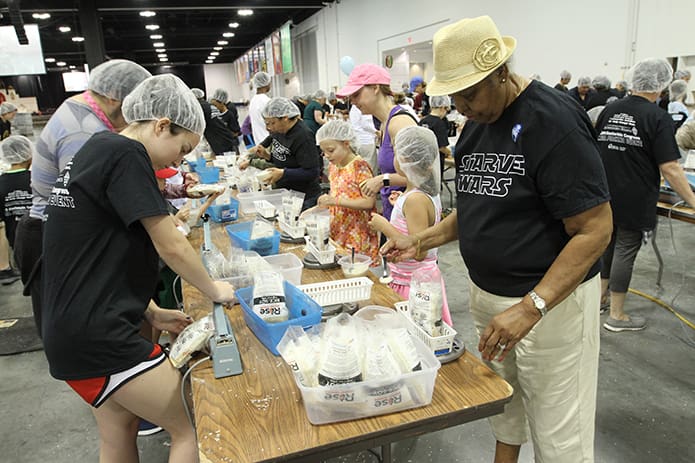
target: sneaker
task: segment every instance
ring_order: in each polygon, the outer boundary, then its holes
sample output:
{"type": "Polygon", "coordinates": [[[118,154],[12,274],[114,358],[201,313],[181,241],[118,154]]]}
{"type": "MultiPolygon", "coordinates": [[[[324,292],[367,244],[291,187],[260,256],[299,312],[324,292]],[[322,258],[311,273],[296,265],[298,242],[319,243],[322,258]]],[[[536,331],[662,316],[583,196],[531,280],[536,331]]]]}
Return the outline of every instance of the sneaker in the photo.
{"type": "Polygon", "coordinates": [[[629,320],[617,320],[609,316],[609,317],[603,325],[605,329],[615,332],[630,331],[638,331],[644,329],[646,326],[646,320],[642,317],[632,315],[629,320]]]}
{"type": "Polygon", "coordinates": [[[610,310],[610,297],[608,297],[604,299],[603,298],[601,299],[600,308],[600,314],[603,314],[610,310]]]}
{"type": "Polygon", "coordinates": [[[147,436],[155,434],[164,430],[160,427],[143,419],[140,419],[138,434],[138,436],[147,436]]]}
{"type": "Polygon", "coordinates": [[[7,268],[7,269],[0,271],[0,284],[5,285],[9,285],[15,282],[21,278],[20,273],[15,270],[11,268],[7,268]]]}

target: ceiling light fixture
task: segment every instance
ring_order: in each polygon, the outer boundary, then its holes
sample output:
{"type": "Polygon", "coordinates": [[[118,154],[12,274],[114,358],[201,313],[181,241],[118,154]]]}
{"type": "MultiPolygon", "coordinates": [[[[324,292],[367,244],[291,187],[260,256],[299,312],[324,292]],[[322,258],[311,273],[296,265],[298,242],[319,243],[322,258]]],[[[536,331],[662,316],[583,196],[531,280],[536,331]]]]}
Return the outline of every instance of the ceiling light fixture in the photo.
{"type": "Polygon", "coordinates": [[[49,58],[45,58],[45,62],[50,63],[55,63],[56,59],[51,57],[47,57],[49,58]]]}
{"type": "Polygon", "coordinates": [[[232,22],[227,25],[231,28],[237,28],[239,27],[239,23],[237,22],[232,22]]]}
{"type": "Polygon", "coordinates": [[[84,42],[85,40],[85,38],[80,36],[75,36],[70,39],[74,42],[84,42]]]}
{"type": "Polygon", "coordinates": [[[154,17],[156,14],[156,12],[147,10],[149,11],[141,11],[139,14],[140,16],[145,17],[154,17]]]}
{"type": "Polygon", "coordinates": [[[62,67],[66,66],[66,62],[60,61],[56,63],[57,66],[62,67]]]}
{"type": "Polygon", "coordinates": [[[162,58],[167,58],[167,54],[166,53],[162,53],[157,55],[159,56],[157,57],[162,58]]]}
{"type": "Polygon", "coordinates": [[[210,56],[219,56],[220,53],[216,51],[214,51],[210,53],[210,56]]]}
{"type": "Polygon", "coordinates": [[[229,42],[225,40],[221,40],[216,43],[219,45],[227,45],[229,42]]]}
{"type": "Polygon", "coordinates": [[[33,13],[32,16],[32,18],[37,19],[48,19],[52,16],[48,13],[33,13]]]}
{"type": "Polygon", "coordinates": [[[215,46],[217,47],[213,47],[213,50],[218,51],[223,49],[223,47],[219,46],[215,46]]]}
{"type": "Polygon", "coordinates": [[[76,66],[72,65],[70,65],[69,68],[72,69],[76,69],[76,66]]]}
{"type": "Polygon", "coordinates": [[[67,26],[61,26],[57,29],[61,32],[64,33],[66,33],[71,31],[71,27],[67,26]]]}
{"type": "Polygon", "coordinates": [[[163,42],[156,42],[152,45],[156,48],[161,48],[165,47],[165,43],[163,42]]]}
{"type": "Polygon", "coordinates": [[[208,65],[209,64],[213,63],[213,60],[209,60],[209,59],[205,61],[208,65]]]}
{"type": "Polygon", "coordinates": [[[230,32],[225,32],[224,34],[223,32],[223,37],[228,38],[234,37],[235,35],[234,33],[230,32]]]}
{"type": "Polygon", "coordinates": [[[168,58],[160,58],[159,61],[162,62],[167,62],[168,60],[168,58]]]}
{"type": "Polygon", "coordinates": [[[155,40],[159,40],[163,38],[164,37],[160,34],[156,34],[152,35],[149,35],[150,39],[155,40]]]}
{"type": "Polygon", "coordinates": [[[144,27],[148,30],[152,30],[151,31],[157,30],[161,27],[159,25],[153,24],[149,24],[144,27]]]}
{"type": "Polygon", "coordinates": [[[242,9],[238,10],[238,15],[243,16],[248,16],[253,15],[253,10],[249,9],[242,9]]]}
{"type": "Polygon", "coordinates": [[[166,51],[166,49],[164,48],[157,48],[155,51],[158,53],[165,53],[166,51]]]}

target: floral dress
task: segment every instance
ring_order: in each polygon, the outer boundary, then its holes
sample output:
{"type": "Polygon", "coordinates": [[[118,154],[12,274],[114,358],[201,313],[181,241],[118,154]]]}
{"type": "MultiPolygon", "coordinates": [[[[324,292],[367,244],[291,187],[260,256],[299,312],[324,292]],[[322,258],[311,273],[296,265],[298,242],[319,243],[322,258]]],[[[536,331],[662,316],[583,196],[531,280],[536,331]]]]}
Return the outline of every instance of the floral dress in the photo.
{"type": "MultiPolygon", "coordinates": [[[[372,212],[377,212],[375,207],[370,210],[362,210],[352,209],[340,206],[329,206],[331,217],[331,227],[330,234],[332,239],[338,244],[348,250],[354,247],[356,252],[371,257],[376,266],[379,246],[377,233],[368,224],[372,212]]],[[[362,198],[360,183],[373,177],[369,164],[358,155],[346,167],[340,167],[331,163],[329,167],[329,178],[331,190],[331,195],[340,200],[355,199],[362,198]]]]}

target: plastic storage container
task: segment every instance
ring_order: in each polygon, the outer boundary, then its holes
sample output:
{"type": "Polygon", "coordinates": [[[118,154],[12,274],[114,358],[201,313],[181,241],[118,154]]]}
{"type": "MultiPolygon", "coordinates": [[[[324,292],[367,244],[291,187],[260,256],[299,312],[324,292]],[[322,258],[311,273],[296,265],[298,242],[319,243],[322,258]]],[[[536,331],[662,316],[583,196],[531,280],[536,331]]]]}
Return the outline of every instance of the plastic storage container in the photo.
{"type": "Polygon", "coordinates": [[[269,349],[274,355],[278,356],[277,345],[284,335],[288,327],[292,325],[297,325],[307,329],[321,322],[322,308],[313,300],[289,282],[285,281],[284,286],[286,302],[291,318],[287,321],[278,323],[267,323],[253,312],[253,287],[242,288],[235,292],[242,308],[242,314],[247,325],[265,347],[269,349]]]}
{"type": "Polygon", "coordinates": [[[408,331],[419,339],[430,348],[435,355],[443,355],[451,352],[454,338],[457,333],[454,329],[445,323],[442,323],[442,329],[443,335],[436,337],[431,336],[412,320],[409,311],[409,305],[407,301],[395,303],[396,308],[408,322],[408,331]]]}
{"type": "Polygon", "coordinates": [[[301,238],[305,236],[306,226],[304,222],[300,220],[298,225],[294,226],[291,226],[279,218],[278,217],[278,222],[281,230],[285,233],[292,238],[301,238]]]}
{"type": "Polygon", "coordinates": [[[224,222],[228,222],[232,221],[237,220],[238,216],[239,203],[235,198],[230,198],[229,203],[225,204],[214,204],[208,207],[207,212],[212,220],[219,223],[224,222]]]}
{"type": "Polygon", "coordinates": [[[236,196],[240,203],[240,212],[243,214],[255,214],[256,212],[254,201],[261,200],[265,200],[269,202],[278,210],[282,205],[282,197],[287,194],[289,190],[282,188],[281,189],[267,190],[245,193],[240,193],[236,196]]]}
{"type": "Polygon", "coordinates": [[[277,214],[277,209],[275,205],[264,199],[262,200],[254,200],[254,206],[256,213],[261,215],[262,217],[270,219],[274,218],[277,214]]]}
{"type": "Polygon", "coordinates": [[[355,254],[354,257],[350,255],[344,256],[338,259],[338,263],[341,267],[345,277],[348,278],[360,277],[366,275],[373,260],[368,256],[361,254],[355,254]]]}
{"type": "Polygon", "coordinates": [[[273,230],[273,236],[251,240],[250,237],[253,221],[235,224],[229,225],[225,227],[230,237],[232,244],[245,250],[249,250],[257,252],[260,256],[267,256],[277,254],[279,250],[280,234],[277,230],[273,230]]]}
{"type": "Polygon", "coordinates": [[[208,184],[213,184],[218,182],[220,177],[220,172],[219,168],[215,167],[197,167],[196,170],[200,178],[201,183],[208,184]]]}
{"type": "Polygon", "coordinates": [[[370,299],[373,282],[367,277],[354,278],[302,285],[299,288],[322,306],[326,306],[345,303],[357,302],[370,299]]]}
{"type": "Polygon", "coordinates": [[[264,257],[264,260],[270,264],[274,270],[282,274],[283,278],[287,281],[297,286],[301,284],[301,279],[303,267],[302,261],[296,256],[290,253],[283,253],[264,257]]]}
{"type": "Polygon", "coordinates": [[[306,250],[311,254],[318,260],[320,264],[331,264],[335,261],[335,257],[336,249],[333,245],[329,244],[326,250],[320,252],[308,239],[306,242],[306,250]]]}
{"type": "Polygon", "coordinates": [[[431,403],[437,372],[441,365],[429,348],[414,336],[413,342],[421,362],[421,370],[396,377],[383,379],[329,386],[311,387],[303,386],[295,376],[295,381],[301,393],[309,421],[316,425],[338,422],[391,413],[427,405],[431,403]]]}

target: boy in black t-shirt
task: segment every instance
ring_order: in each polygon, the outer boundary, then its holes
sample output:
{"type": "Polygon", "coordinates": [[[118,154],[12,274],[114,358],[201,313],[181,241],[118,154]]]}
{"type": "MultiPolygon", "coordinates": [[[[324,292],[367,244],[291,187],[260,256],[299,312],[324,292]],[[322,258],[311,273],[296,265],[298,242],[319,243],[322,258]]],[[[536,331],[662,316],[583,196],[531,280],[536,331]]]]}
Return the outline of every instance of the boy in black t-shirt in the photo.
{"type": "MultiPolygon", "coordinates": [[[[10,136],[0,144],[0,160],[10,165],[10,169],[0,176],[0,220],[5,224],[5,235],[10,247],[14,246],[14,240],[16,225],[20,218],[31,209],[32,199],[29,166],[30,168],[34,147],[30,140],[22,136],[10,136]]],[[[4,242],[0,247],[0,280],[4,286],[18,280],[19,274],[9,266],[9,250],[4,242]]]]}

